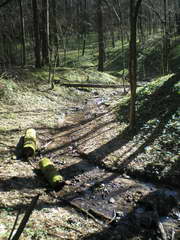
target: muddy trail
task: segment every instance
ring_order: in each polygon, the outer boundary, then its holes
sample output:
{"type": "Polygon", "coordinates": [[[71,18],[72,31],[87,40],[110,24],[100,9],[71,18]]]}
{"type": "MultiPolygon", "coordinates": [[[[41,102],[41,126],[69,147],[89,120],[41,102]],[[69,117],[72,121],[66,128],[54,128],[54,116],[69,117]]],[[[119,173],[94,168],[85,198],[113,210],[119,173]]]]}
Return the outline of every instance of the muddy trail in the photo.
{"type": "MultiPolygon", "coordinates": [[[[170,186],[164,184],[158,185],[154,183],[136,179],[129,176],[125,170],[109,168],[105,163],[107,155],[124,145],[126,140],[116,138],[121,130],[112,109],[112,102],[119,98],[122,92],[114,90],[106,94],[102,91],[91,91],[91,97],[85,98],[79,102],[69,103],[68,108],[62,108],[54,117],[55,124],[51,127],[47,127],[41,124],[36,124],[34,127],[37,132],[40,145],[40,149],[35,158],[27,162],[22,159],[15,156],[15,149],[14,145],[4,148],[7,156],[1,169],[0,178],[1,202],[1,219],[7,211],[6,219],[13,224],[13,213],[19,209],[25,210],[31,198],[37,193],[41,194],[39,202],[33,214],[32,219],[29,224],[24,233],[25,239],[172,239],[180,239],[180,191],[170,186]],[[63,188],[57,191],[52,190],[38,169],[38,160],[45,156],[50,158],[56,166],[61,174],[65,179],[65,184],[63,188]],[[38,238],[36,228],[40,222],[44,232],[41,237],[38,238]],[[106,144],[111,139],[117,139],[107,146],[106,144]]],[[[4,219],[1,223],[1,231],[6,232],[9,228],[4,219]]],[[[16,129],[19,137],[22,131],[16,129]]],[[[122,149],[127,154],[129,149],[122,149]]]]}

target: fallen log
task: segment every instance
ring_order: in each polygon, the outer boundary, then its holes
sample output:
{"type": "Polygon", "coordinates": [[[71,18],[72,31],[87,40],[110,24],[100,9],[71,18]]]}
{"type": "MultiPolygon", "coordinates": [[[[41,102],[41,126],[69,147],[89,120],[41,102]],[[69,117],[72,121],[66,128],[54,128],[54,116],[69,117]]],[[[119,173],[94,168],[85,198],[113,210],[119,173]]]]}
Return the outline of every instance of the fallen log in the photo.
{"type": "Polygon", "coordinates": [[[24,138],[23,153],[24,157],[26,157],[26,158],[34,156],[35,153],[37,149],[37,145],[36,132],[34,129],[28,129],[25,134],[24,138]]]}
{"type": "Polygon", "coordinates": [[[86,88],[122,88],[126,87],[124,88],[128,88],[131,86],[129,85],[124,85],[108,84],[98,84],[82,83],[60,83],[60,86],[68,87],[81,88],[85,87],[86,88]]]}
{"type": "Polygon", "coordinates": [[[58,172],[51,161],[47,158],[42,158],[44,159],[40,160],[39,164],[40,170],[41,170],[45,177],[51,185],[53,187],[58,189],[58,188],[62,187],[63,183],[64,185],[64,180],[63,178],[58,172]]]}

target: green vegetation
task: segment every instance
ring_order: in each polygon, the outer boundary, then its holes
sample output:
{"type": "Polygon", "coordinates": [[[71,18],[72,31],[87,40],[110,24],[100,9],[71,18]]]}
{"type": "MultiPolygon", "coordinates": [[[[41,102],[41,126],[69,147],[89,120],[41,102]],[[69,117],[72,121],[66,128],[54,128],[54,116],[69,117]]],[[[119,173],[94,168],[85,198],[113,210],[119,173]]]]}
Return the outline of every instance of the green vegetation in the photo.
{"type": "MultiPolygon", "coordinates": [[[[180,116],[180,109],[179,105],[180,99],[180,77],[179,70],[176,68],[176,72],[167,75],[152,79],[152,81],[144,86],[137,89],[136,107],[137,111],[136,127],[133,132],[126,130],[123,134],[123,136],[129,139],[128,145],[137,145],[136,151],[127,158],[133,162],[123,169],[131,175],[142,176],[151,180],[158,180],[177,185],[177,177],[180,173],[179,150],[179,145],[178,141],[180,133],[180,124],[179,120],[180,116]]],[[[121,124],[128,124],[128,111],[131,97],[127,96],[120,101],[115,109],[117,117],[121,124]]],[[[173,63],[176,67],[179,61],[178,51],[179,45],[172,50],[171,55],[173,63]]],[[[118,164],[117,160],[115,164],[118,169],[121,165],[121,160],[118,164]]]]}
{"type": "MultiPolygon", "coordinates": [[[[150,83],[142,87],[139,87],[137,91],[136,105],[137,109],[137,126],[141,125],[154,117],[158,116],[160,117],[164,117],[163,113],[164,114],[167,113],[168,108],[171,108],[171,105],[176,106],[177,106],[178,94],[178,89],[179,91],[178,84],[179,80],[177,76],[173,76],[173,74],[170,74],[156,79],[150,83]]],[[[127,96],[120,101],[119,106],[117,111],[119,115],[117,115],[119,120],[127,122],[128,120],[128,111],[129,107],[130,97],[127,96]]]]}
{"type": "MultiPolygon", "coordinates": [[[[92,83],[113,84],[122,83],[123,69],[127,77],[128,71],[122,68],[123,55],[119,48],[118,43],[115,48],[108,48],[107,53],[110,59],[106,64],[105,72],[97,72],[95,58],[92,54],[92,49],[87,49],[85,57],[77,56],[77,51],[71,50],[71,54],[68,54],[65,65],[55,69],[55,88],[50,91],[50,85],[48,81],[49,73],[48,66],[36,71],[35,68],[15,69],[12,74],[1,75],[0,82],[1,117],[0,128],[1,137],[0,142],[1,157],[4,164],[7,164],[11,174],[14,170],[14,162],[16,165],[16,157],[13,151],[18,140],[22,135],[22,131],[30,127],[35,128],[40,136],[43,144],[53,139],[56,139],[56,134],[60,134],[58,141],[53,143],[58,148],[62,142],[64,136],[77,132],[78,136],[83,142],[88,144],[92,139],[94,146],[98,149],[98,145],[103,146],[102,151],[106,151],[106,145],[108,141],[112,142],[116,138],[112,129],[116,127],[118,138],[116,150],[105,157],[111,162],[103,162],[104,166],[109,168],[131,176],[140,177],[153,181],[159,181],[177,186],[180,173],[179,150],[179,145],[178,140],[180,132],[180,125],[179,121],[180,113],[179,105],[180,85],[180,76],[178,68],[179,62],[179,45],[175,45],[171,53],[171,57],[174,68],[171,73],[160,77],[160,60],[159,48],[150,41],[145,47],[139,48],[138,62],[139,66],[138,74],[139,78],[145,80],[145,74],[149,81],[137,89],[137,100],[136,98],[137,117],[136,126],[133,132],[127,129],[129,105],[130,98],[129,94],[123,96],[118,91],[113,100],[114,89],[107,97],[104,90],[102,100],[111,95],[115,113],[117,118],[116,125],[111,121],[112,126],[99,133],[101,127],[90,121],[89,130],[87,126],[83,125],[84,129],[88,129],[87,135],[80,129],[74,128],[74,121],[66,124],[72,128],[72,132],[63,132],[63,125],[58,126],[57,122],[60,115],[64,110],[68,109],[68,113],[72,113],[69,107],[79,107],[89,98],[101,98],[102,91],[91,89],[87,91],[59,86],[63,82],[92,83]],[[96,135],[103,135],[102,140],[98,141],[93,135],[93,129],[96,135]],[[151,64],[158,66],[156,71],[151,69],[151,64]],[[120,142],[125,142],[119,147],[120,142]],[[110,135],[110,139],[105,137],[110,135]]],[[[48,226],[42,225],[34,224],[32,219],[23,233],[23,238],[51,239],[49,233],[48,226]]],[[[2,237],[7,238],[9,232],[12,226],[14,213],[11,207],[12,204],[7,205],[2,210],[0,214],[3,219],[2,226],[4,230],[2,237]],[[5,219],[8,218],[10,223],[5,219]]],[[[62,148],[59,152],[48,155],[66,168],[67,161],[67,156],[62,154],[62,148]]],[[[28,163],[18,160],[18,167],[26,170],[28,174],[33,174],[28,172],[32,170],[28,163]]],[[[36,212],[37,222],[43,222],[43,214],[50,214],[51,210],[45,210],[36,212]]],[[[30,177],[27,182],[31,184],[32,189],[41,187],[42,183],[35,179],[35,183],[30,177]]],[[[16,177],[6,180],[14,183],[14,186],[21,186],[16,177]]],[[[69,228],[63,228],[63,223],[59,230],[69,234],[69,228]]],[[[102,125],[108,123],[108,119],[102,115],[102,125]]],[[[19,189],[14,190],[16,199],[19,199],[19,189]]],[[[87,115],[90,119],[95,117],[97,112],[87,115]]],[[[125,45],[126,58],[128,54],[128,45],[125,45]]],[[[26,178],[21,184],[26,187],[26,178]]],[[[154,40],[158,44],[159,38],[154,40]]],[[[62,214],[57,213],[58,218],[62,214]]],[[[8,193],[12,192],[11,188],[8,193]]],[[[42,205],[48,204],[43,202],[42,205]]],[[[127,58],[126,63],[127,68],[127,58]]]]}

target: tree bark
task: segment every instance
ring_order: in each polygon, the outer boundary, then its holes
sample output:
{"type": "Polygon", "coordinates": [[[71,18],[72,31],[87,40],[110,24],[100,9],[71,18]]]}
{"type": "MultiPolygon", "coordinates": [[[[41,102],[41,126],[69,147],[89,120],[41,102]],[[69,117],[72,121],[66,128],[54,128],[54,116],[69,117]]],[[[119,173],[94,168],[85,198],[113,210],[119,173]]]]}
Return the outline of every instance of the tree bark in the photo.
{"type": "Polygon", "coordinates": [[[169,42],[168,32],[167,25],[167,0],[165,0],[163,1],[164,7],[164,18],[163,33],[163,54],[162,52],[163,56],[162,56],[163,58],[163,74],[166,74],[168,71],[168,58],[169,42]]]}
{"type": "Polygon", "coordinates": [[[104,62],[105,56],[104,41],[103,26],[103,22],[102,5],[102,0],[98,0],[97,3],[97,18],[98,34],[98,41],[99,49],[98,66],[98,71],[102,71],[103,73],[104,69],[104,62]]]}
{"type": "Polygon", "coordinates": [[[19,0],[20,17],[21,32],[22,52],[22,64],[23,66],[26,65],[26,53],[25,38],[25,31],[24,20],[23,11],[22,4],[22,0],[19,0]]]}
{"type": "Polygon", "coordinates": [[[53,18],[53,38],[55,47],[56,55],[56,62],[57,62],[56,66],[59,66],[60,59],[59,58],[59,38],[58,34],[57,19],[57,13],[56,0],[52,0],[52,4],[53,18]]]}
{"type": "Polygon", "coordinates": [[[136,119],[136,114],[135,103],[136,98],[137,78],[137,67],[136,44],[136,30],[138,11],[141,4],[142,0],[138,0],[136,3],[135,0],[130,0],[130,34],[129,53],[129,77],[130,83],[131,97],[130,104],[129,121],[129,125],[130,129],[133,129],[135,125],[136,119]]]}
{"type": "Polygon", "coordinates": [[[176,9],[176,15],[175,13],[176,19],[176,32],[178,36],[180,33],[180,1],[179,0],[175,3],[176,9]]]}
{"type": "Polygon", "coordinates": [[[40,68],[41,66],[41,62],[40,45],[40,39],[39,18],[39,11],[37,3],[37,0],[32,0],[33,14],[34,31],[35,45],[34,51],[35,53],[35,64],[36,68],[40,68]]]}
{"type": "Polygon", "coordinates": [[[42,0],[42,64],[44,65],[48,65],[49,63],[49,0],[42,0]]]}
{"type": "Polygon", "coordinates": [[[86,44],[86,36],[87,32],[86,25],[86,18],[87,4],[86,0],[84,2],[84,7],[83,22],[83,41],[82,56],[86,55],[85,54],[86,44]]]}

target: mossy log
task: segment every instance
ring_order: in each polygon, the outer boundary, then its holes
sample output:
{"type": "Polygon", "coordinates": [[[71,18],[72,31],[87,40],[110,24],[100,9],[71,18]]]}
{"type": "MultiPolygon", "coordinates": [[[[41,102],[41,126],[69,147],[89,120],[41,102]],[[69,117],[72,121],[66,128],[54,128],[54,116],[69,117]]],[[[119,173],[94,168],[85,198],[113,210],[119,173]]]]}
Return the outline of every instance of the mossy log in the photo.
{"type": "Polygon", "coordinates": [[[42,158],[44,159],[40,160],[39,165],[40,168],[45,177],[51,185],[51,186],[56,188],[60,187],[64,183],[64,179],[63,178],[58,172],[51,161],[47,158],[42,158]]]}
{"type": "Polygon", "coordinates": [[[36,132],[34,129],[28,129],[25,134],[24,138],[23,153],[26,158],[29,157],[34,156],[35,153],[37,149],[37,145],[36,132]]]}

